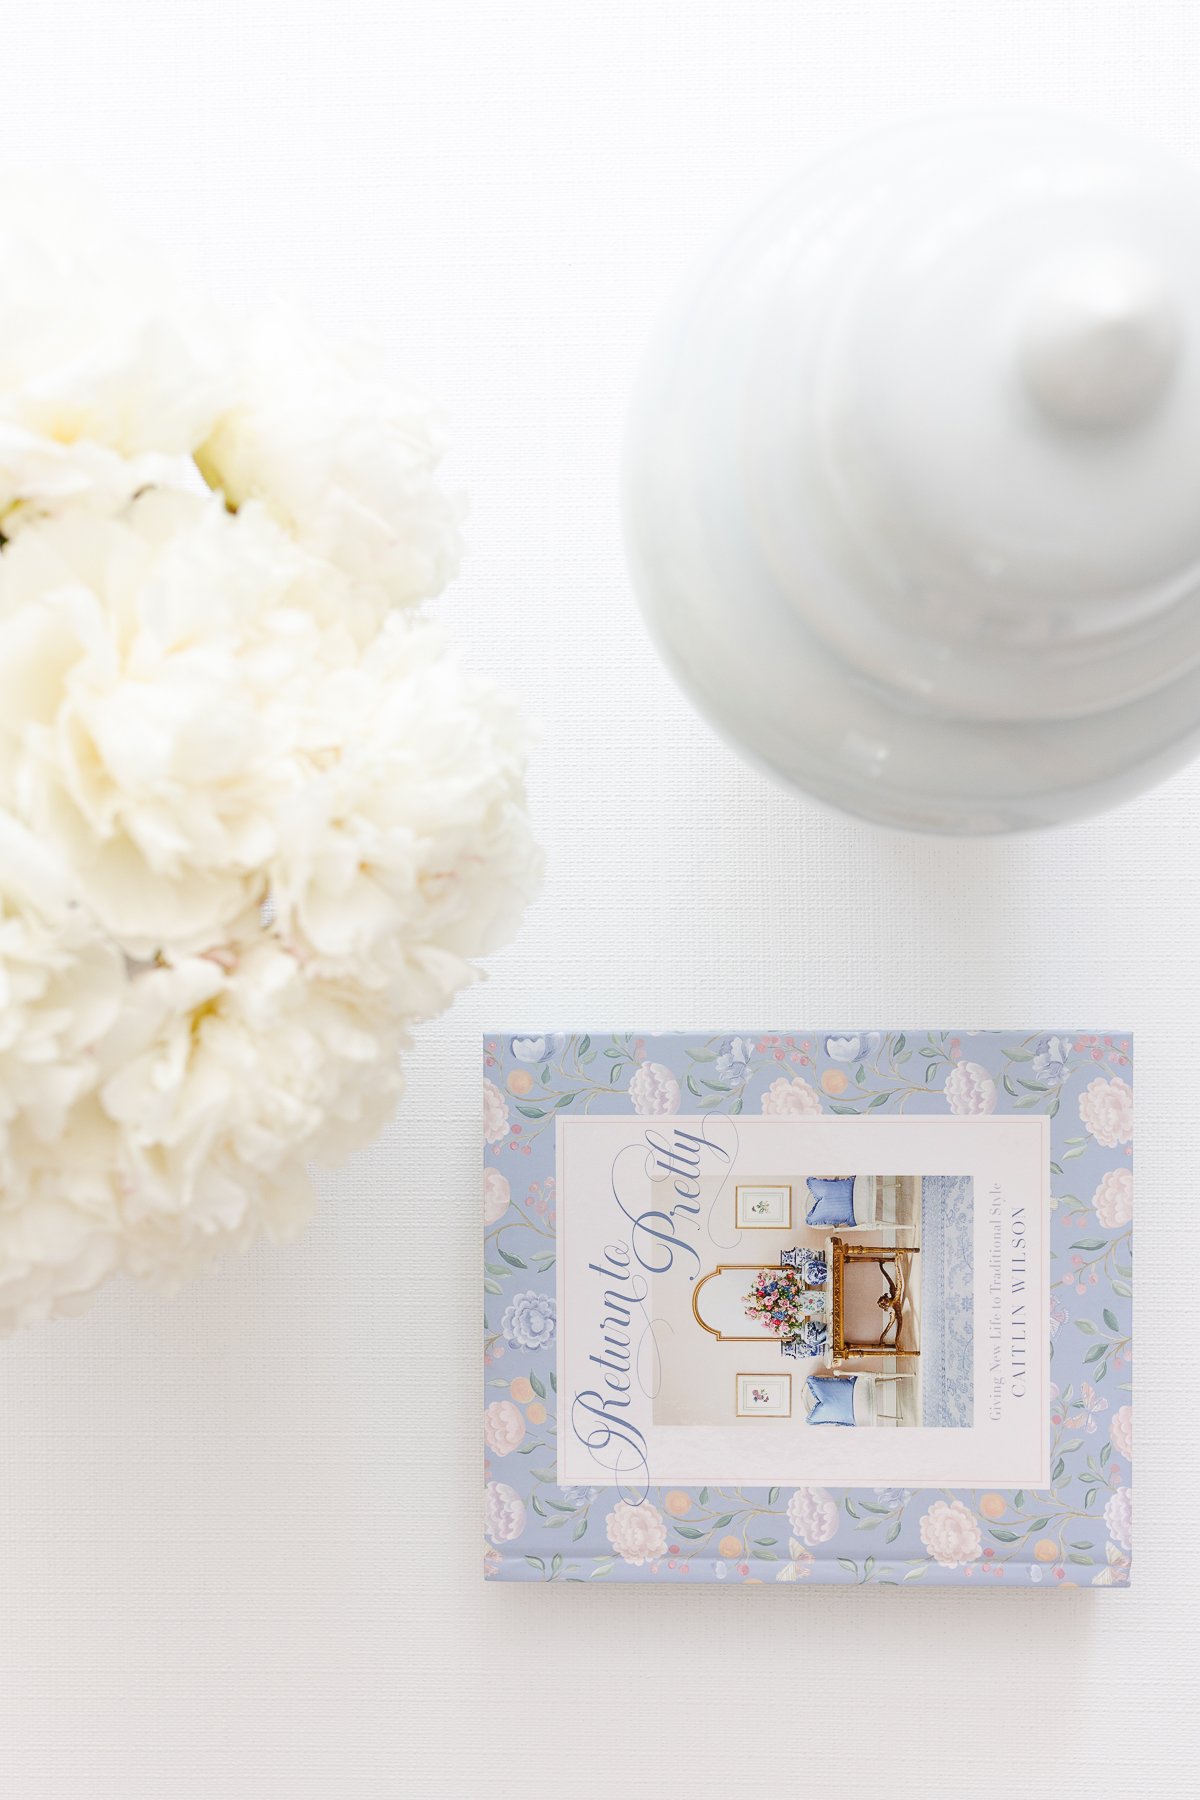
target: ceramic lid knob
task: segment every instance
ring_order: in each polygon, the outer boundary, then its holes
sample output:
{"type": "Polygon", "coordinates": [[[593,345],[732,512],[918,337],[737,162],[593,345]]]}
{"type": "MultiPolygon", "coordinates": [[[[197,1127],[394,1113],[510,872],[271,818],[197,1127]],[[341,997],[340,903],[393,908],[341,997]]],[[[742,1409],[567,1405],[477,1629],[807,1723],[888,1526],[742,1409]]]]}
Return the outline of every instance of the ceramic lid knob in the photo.
{"type": "Polygon", "coordinates": [[[1025,326],[1021,365],[1028,392],[1050,421],[1069,428],[1114,429],[1136,424],[1161,398],[1179,357],[1181,329],[1179,314],[1161,271],[1135,258],[1112,253],[1076,263],[1047,280],[1037,297],[1025,326]]]}
{"type": "Polygon", "coordinates": [[[1192,753],[1200,733],[1200,179],[1187,165],[1095,126],[996,116],[933,121],[878,135],[815,166],[738,230],[685,297],[650,356],[631,418],[626,461],[626,525],[633,573],[646,615],[667,660],[703,711],[749,756],[788,782],[845,810],[890,825],[962,834],[1053,824],[1098,810],[1168,772],[1192,753]]]}

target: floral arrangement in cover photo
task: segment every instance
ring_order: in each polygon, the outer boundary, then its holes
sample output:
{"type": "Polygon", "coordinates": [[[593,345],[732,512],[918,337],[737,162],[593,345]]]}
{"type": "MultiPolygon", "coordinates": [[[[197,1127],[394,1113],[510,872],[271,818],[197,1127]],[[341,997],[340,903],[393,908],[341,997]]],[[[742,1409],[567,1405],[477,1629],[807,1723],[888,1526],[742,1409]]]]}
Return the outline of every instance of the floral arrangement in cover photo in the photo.
{"type": "Polygon", "coordinates": [[[89,191],[7,182],[0,241],[0,1329],[79,1309],[117,1272],[173,1283],[224,1250],[298,1231],[311,1204],[306,1164],[336,1161],[380,1130],[398,1099],[408,1026],[443,1009],[512,928],[539,872],[523,798],[525,733],[512,703],[491,681],[467,672],[419,606],[456,572],[459,510],[435,479],[440,446],[428,409],[389,384],[366,353],[333,347],[296,319],[233,320],[182,288],[160,258],[124,237],[89,191]]]}

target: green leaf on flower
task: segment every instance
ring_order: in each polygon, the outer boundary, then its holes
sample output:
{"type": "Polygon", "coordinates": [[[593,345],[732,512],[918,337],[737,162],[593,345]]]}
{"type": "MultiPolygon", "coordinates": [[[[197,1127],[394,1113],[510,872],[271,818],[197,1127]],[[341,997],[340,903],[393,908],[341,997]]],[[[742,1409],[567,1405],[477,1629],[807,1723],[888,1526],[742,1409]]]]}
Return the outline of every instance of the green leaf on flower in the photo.
{"type": "Polygon", "coordinates": [[[885,1542],[890,1543],[894,1542],[899,1535],[901,1530],[901,1522],[898,1518],[892,1522],[885,1535],[885,1542]]]}
{"type": "Polygon", "coordinates": [[[883,1092],[874,1096],[870,1101],[867,1110],[875,1109],[886,1104],[890,1096],[887,1092],[883,1092]]]}
{"type": "Polygon", "coordinates": [[[1018,1534],[1008,1529],[1004,1528],[990,1527],[990,1535],[999,1541],[1007,1543],[1011,1543],[1017,1541],[1018,1534]]]}
{"type": "Polygon", "coordinates": [[[732,1523],[733,1514],[727,1513],[717,1518],[712,1524],[711,1530],[722,1530],[732,1523]]]}
{"type": "Polygon", "coordinates": [[[857,1574],[858,1570],[858,1564],[850,1559],[838,1556],[837,1560],[840,1566],[847,1571],[853,1574],[857,1574]]]}
{"type": "Polygon", "coordinates": [[[1109,1308],[1105,1307],[1102,1314],[1103,1320],[1111,1332],[1115,1333],[1119,1333],[1119,1323],[1113,1311],[1109,1308]]]}
{"type": "Polygon", "coordinates": [[[772,1486],[768,1492],[768,1505],[773,1505],[778,1498],[780,1491],[779,1486],[772,1486]]]}
{"type": "Polygon", "coordinates": [[[672,1528],[674,1534],[690,1539],[700,1539],[704,1534],[702,1530],[692,1526],[680,1525],[676,1525],[672,1528]]]}
{"type": "Polygon", "coordinates": [[[1090,1335],[1095,1335],[1097,1329],[1095,1325],[1092,1321],[1085,1319],[1078,1319],[1074,1321],[1076,1328],[1080,1331],[1090,1335]]]}
{"type": "Polygon", "coordinates": [[[536,1373],[531,1370],[528,1378],[535,1394],[541,1399],[546,1398],[546,1390],[544,1385],[536,1373]]]}
{"type": "Polygon", "coordinates": [[[501,1248],[499,1251],[500,1256],[513,1268],[525,1270],[527,1267],[527,1263],[515,1254],[501,1248]]]}
{"type": "Polygon", "coordinates": [[[541,1572],[545,1572],[545,1563],[541,1558],[527,1554],[524,1559],[528,1565],[541,1572]]]}
{"type": "Polygon", "coordinates": [[[545,1117],[545,1109],[524,1103],[517,1103],[517,1111],[527,1118],[538,1119],[545,1117]]]}
{"type": "Polygon", "coordinates": [[[767,1561],[773,1561],[778,1560],[776,1553],[770,1550],[754,1548],[751,1552],[752,1558],[767,1561]]]}
{"type": "Polygon", "coordinates": [[[498,1283],[490,1278],[485,1278],[484,1283],[485,1292],[494,1296],[498,1296],[503,1292],[498,1283]]]}
{"type": "Polygon", "coordinates": [[[572,1533],[572,1537],[573,1541],[578,1541],[584,1534],[586,1530],[588,1521],[586,1516],[582,1516],[578,1520],[572,1533]]]}
{"type": "Polygon", "coordinates": [[[702,1487],[698,1495],[699,1504],[703,1505],[706,1504],[709,1496],[709,1491],[707,1487],[702,1487]]]}
{"type": "Polygon", "coordinates": [[[1092,1251],[1104,1248],[1104,1240],[1094,1237],[1074,1241],[1069,1248],[1086,1251],[1092,1251]]]}
{"type": "Polygon", "coordinates": [[[1101,1358],[1106,1355],[1106,1346],[1103,1344],[1097,1344],[1090,1347],[1087,1351],[1084,1358],[1085,1364],[1089,1364],[1097,1361],[1101,1358]]]}

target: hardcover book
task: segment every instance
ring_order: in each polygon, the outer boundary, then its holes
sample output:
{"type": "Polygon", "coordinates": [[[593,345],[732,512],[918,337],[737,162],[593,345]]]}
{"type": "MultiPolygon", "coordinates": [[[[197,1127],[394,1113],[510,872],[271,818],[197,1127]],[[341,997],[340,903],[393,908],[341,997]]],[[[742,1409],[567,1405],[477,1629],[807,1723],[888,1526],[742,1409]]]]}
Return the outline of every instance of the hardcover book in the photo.
{"type": "Polygon", "coordinates": [[[485,1575],[519,1581],[938,1583],[1113,1586],[1129,1583],[1131,1555],[1132,1038],[1123,1032],[844,1031],[702,1034],[495,1032],[484,1038],[485,1575]]]}

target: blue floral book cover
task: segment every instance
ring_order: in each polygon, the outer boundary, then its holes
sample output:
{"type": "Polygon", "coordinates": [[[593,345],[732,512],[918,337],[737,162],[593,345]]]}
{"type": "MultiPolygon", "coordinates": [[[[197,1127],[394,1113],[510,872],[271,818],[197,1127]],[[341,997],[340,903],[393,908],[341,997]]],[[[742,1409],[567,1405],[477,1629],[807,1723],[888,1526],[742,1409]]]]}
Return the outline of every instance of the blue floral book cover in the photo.
{"type": "Polygon", "coordinates": [[[488,1034],[483,1043],[485,1575],[515,1581],[938,1583],[1056,1587],[1127,1585],[1131,1561],[1132,1040],[1127,1033],[853,1031],[488,1034]]]}

